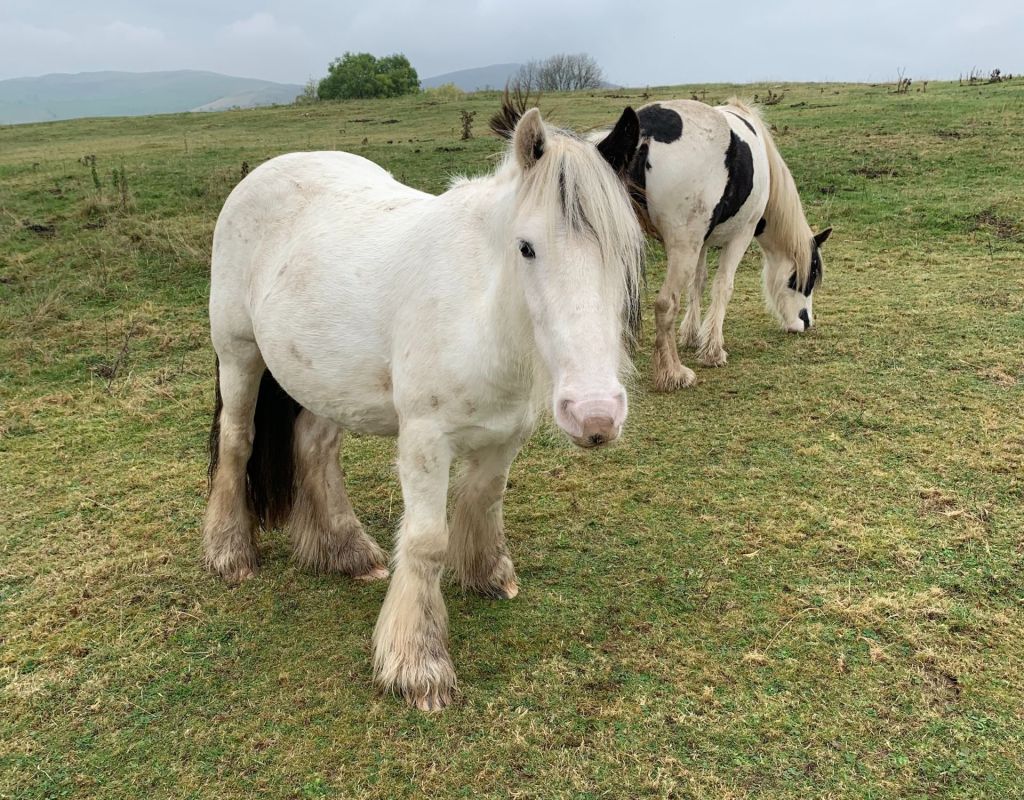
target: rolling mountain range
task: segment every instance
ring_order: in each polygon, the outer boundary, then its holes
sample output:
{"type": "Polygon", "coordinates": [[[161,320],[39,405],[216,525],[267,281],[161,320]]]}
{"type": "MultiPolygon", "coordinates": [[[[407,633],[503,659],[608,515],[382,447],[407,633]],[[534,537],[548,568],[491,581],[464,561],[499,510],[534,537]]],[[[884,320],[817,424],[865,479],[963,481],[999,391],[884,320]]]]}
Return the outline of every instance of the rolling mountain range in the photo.
{"type": "Polygon", "coordinates": [[[504,88],[506,84],[522,66],[518,63],[506,63],[461,70],[430,77],[422,80],[420,85],[424,88],[431,88],[452,83],[460,89],[467,92],[489,89],[499,90],[504,88]]]}
{"type": "Polygon", "coordinates": [[[130,116],[191,111],[225,110],[236,107],[244,108],[292,102],[303,89],[300,85],[276,83],[259,79],[243,78],[202,71],[183,70],[163,72],[93,72],[74,74],[57,74],[0,81],[0,124],[38,122],[83,117],[130,116]]]}

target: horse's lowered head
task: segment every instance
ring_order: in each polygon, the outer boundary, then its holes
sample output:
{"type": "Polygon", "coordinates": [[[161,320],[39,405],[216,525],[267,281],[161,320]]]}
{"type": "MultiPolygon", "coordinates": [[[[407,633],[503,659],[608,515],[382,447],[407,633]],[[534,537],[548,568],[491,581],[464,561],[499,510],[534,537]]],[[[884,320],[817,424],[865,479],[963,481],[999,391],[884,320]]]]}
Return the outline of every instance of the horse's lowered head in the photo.
{"type": "Polygon", "coordinates": [[[535,345],[551,377],[554,420],[581,447],[599,446],[618,438],[627,414],[627,397],[619,375],[628,364],[624,325],[638,309],[644,239],[620,175],[634,154],[639,140],[639,124],[635,112],[628,107],[611,133],[596,146],[569,133],[545,125],[536,107],[522,114],[511,133],[510,156],[519,182],[506,247],[523,293],[535,345]]]}
{"type": "Polygon", "coordinates": [[[823,263],[820,249],[832,232],[832,228],[828,228],[810,237],[807,249],[795,254],[778,252],[769,247],[765,247],[767,267],[764,271],[765,294],[769,307],[776,315],[787,332],[800,333],[810,329],[814,325],[813,306],[813,292],[823,277],[823,263]]]}

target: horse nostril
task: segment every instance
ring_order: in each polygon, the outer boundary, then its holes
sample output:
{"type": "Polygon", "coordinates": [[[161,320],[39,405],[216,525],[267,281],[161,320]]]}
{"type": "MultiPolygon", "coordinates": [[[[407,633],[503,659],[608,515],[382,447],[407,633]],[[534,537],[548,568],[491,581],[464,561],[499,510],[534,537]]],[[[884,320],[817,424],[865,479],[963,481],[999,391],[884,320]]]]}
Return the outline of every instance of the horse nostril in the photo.
{"type": "Polygon", "coordinates": [[[811,324],[808,313],[806,309],[802,309],[799,313],[799,319],[803,322],[804,326],[804,330],[808,330],[811,326],[811,324]]]}

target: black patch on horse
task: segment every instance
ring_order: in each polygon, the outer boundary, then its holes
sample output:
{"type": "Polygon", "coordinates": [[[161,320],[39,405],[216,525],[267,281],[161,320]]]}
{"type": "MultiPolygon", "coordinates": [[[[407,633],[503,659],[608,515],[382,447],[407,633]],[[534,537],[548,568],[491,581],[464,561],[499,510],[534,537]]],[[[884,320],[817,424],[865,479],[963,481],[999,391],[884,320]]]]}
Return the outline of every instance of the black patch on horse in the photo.
{"type": "Polygon", "coordinates": [[[761,236],[766,226],[766,220],[763,216],[758,222],[755,228],[755,237],[761,236]]]}
{"type": "Polygon", "coordinates": [[[802,291],[798,286],[796,272],[791,276],[788,285],[791,290],[796,291],[801,291],[806,296],[810,296],[816,284],[820,279],[822,275],[822,263],[819,250],[816,241],[812,241],[810,270],[807,282],[802,291]]]}
{"type": "Polygon", "coordinates": [[[652,138],[656,141],[667,144],[676,141],[681,137],[683,129],[683,119],[676,111],[664,108],[659,104],[654,104],[643,108],[637,113],[640,123],[642,138],[652,138]]]}
{"type": "Polygon", "coordinates": [[[725,189],[711,216],[708,229],[705,235],[705,241],[717,226],[734,216],[750,196],[753,186],[753,161],[750,147],[734,132],[730,130],[730,141],[724,161],[728,177],[725,189]]]}
{"type": "Polygon", "coordinates": [[[755,136],[757,136],[757,132],[755,128],[750,121],[743,117],[739,114],[733,111],[726,109],[726,113],[730,113],[746,125],[755,136]]]}

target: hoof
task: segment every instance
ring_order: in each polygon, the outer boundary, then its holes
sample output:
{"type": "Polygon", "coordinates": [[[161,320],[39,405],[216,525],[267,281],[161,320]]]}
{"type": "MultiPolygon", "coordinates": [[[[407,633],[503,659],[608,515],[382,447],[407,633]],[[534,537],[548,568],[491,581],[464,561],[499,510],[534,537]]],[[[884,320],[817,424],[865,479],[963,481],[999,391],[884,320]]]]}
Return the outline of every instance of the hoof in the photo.
{"type": "MultiPolygon", "coordinates": [[[[415,645],[407,641],[401,653],[390,647],[385,651],[379,640],[375,643],[374,666],[375,683],[386,693],[394,692],[402,697],[408,705],[423,711],[440,711],[451,703],[457,683],[454,668],[447,652],[446,635],[439,631],[418,631],[415,645]]],[[[391,585],[391,592],[395,587],[394,581],[391,585]]]]}
{"type": "MultiPolygon", "coordinates": [[[[459,575],[461,585],[464,590],[472,591],[484,597],[500,600],[508,600],[517,596],[519,592],[518,578],[512,560],[502,546],[502,552],[489,569],[466,571],[459,575]]],[[[458,565],[451,565],[457,575],[460,571],[458,565]]]]}
{"type": "Polygon", "coordinates": [[[209,569],[220,576],[222,580],[230,586],[237,586],[245,581],[256,577],[259,571],[259,560],[255,547],[239,553],[232,554],[222,553],[213,558],[207,558],[206,562],[209,569]]]}
{"type": "Polygon", "coordinates": [[[672,369],[664,370],[656,373],[654,377],[654,387],[656,391],[663,392],[669,392],[681,388],[687,388],[696,384],[696,375],[693,370],[681,365],[672,369]]]}
{"type": "Polygon", "coordinates": [[[388,577],[387,556],[374,540],[365,533],[360,523],[353,517],[344,523],[325,530],[320,527],[317,520],[299,517],[292,520],[291,534],[293,546],[293,557],[300,566],[315,573],[342,573],[358,580],[378,580],[388,577]]]}
{"type": "Polygon", "coordinates": [[[388,569],[384,567],[376,566],[364,574],[353,576],[355,580],[366,582],[371,582],[380,580],[384,580],[390,577],[390,573],[388,569]]]}
{"type": "Polygon", "coordinates": [[[698,353],[697,358],[702,365],[709,367],[717,367],[724,366],[727,362],[728,353],[723,349],[709,351],[705,350],[698,353]]]}
{"type": "Polygon", "coordinates": [[[450,705],[452,700],[451,693],[446,690],[436,690],[414,695],[407,695],[406,700],[409,705],[421,711],[428,712],[438,712],[450,705]]]}
{"type": "Polygon", "coordinates": [[[677,339],[679,347],[685,349],[695,349],[699,344],[699,330],[695,328],[686,330],[682,328],[679,331],[677,339]]]}
{"type": "Polygon", "coordinates": [[[207,568],[218,575],[228,584],[234,586],[254,577],[259,571],[259,553],[255,543],[255,520],[250,516],[239,519],[218,513],[215,506],[208,509],[202,527],[203,545],[203,559],[207,568]]]}
{"type": "Polygon", "coordinates": [[[502,586],[494,587],[489,595],[495,599],[504,600],[509,600],[515,598],[519,592],[519,588],[517,583],[513,582],[502,586]]]}
{"type": "Polygon", "coordinates": [[[247,580],[254,578],[258,573],[258,569],[246,566],[239,569],[232,573],[223,575],[225,581],[231,585],[236,586],[247,580]]]}

